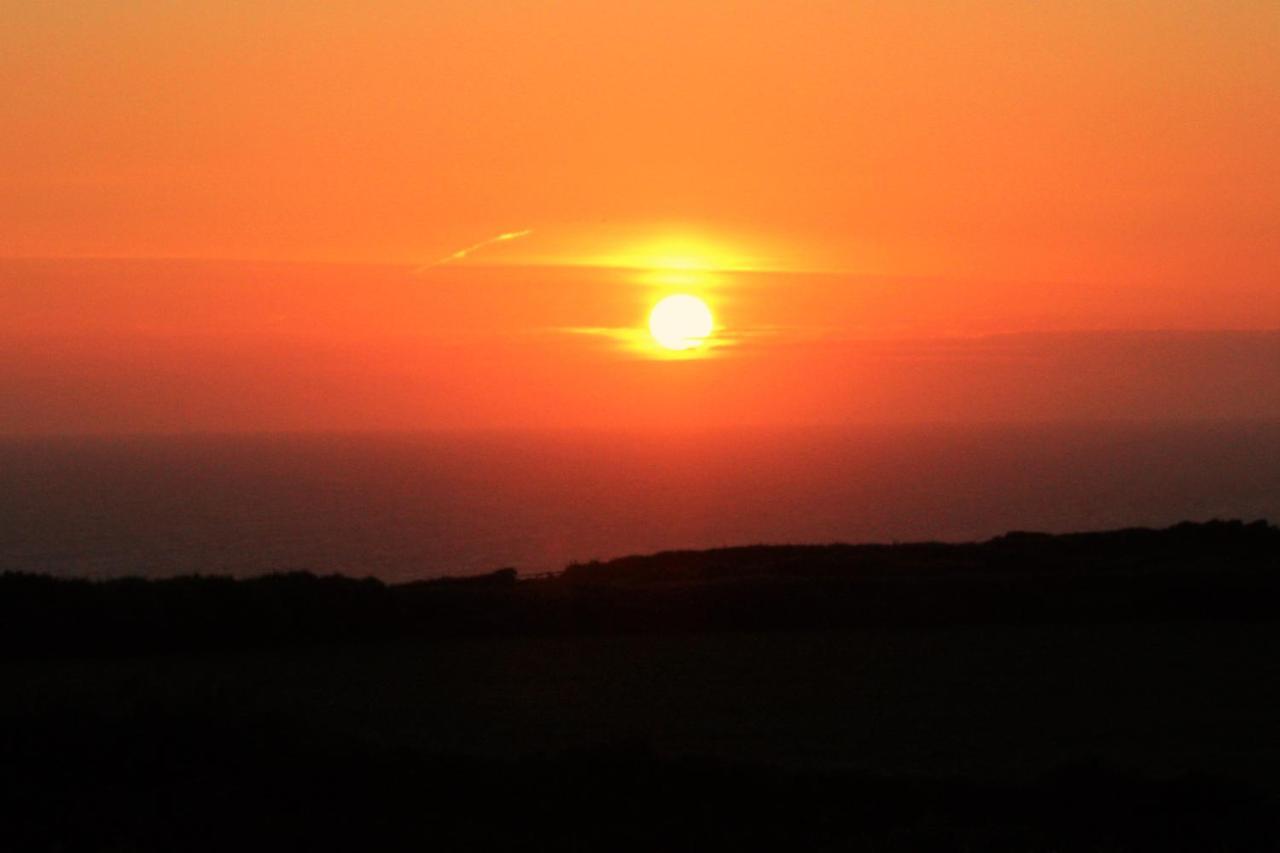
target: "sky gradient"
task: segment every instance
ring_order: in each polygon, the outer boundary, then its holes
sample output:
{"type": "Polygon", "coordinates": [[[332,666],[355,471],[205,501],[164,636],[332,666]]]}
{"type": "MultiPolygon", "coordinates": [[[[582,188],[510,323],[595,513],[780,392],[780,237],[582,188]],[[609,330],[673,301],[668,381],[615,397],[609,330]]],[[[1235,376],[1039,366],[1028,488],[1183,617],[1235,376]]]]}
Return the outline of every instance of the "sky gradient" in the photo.
{"type": "Polygon", "coordinates": [[[0,80],[0,432],[42,432],[542,426],[613,426],[1013,420],[1280,417],[1280,6],[1272,2],[884,3],[590,2],[120,3],[82,1],[4,4],[0,80]],[[688,291],[707,299],[717,319],[717,338],[694,358],[666,359],[643,338],[646,311],[663,294],[688,291]]]}

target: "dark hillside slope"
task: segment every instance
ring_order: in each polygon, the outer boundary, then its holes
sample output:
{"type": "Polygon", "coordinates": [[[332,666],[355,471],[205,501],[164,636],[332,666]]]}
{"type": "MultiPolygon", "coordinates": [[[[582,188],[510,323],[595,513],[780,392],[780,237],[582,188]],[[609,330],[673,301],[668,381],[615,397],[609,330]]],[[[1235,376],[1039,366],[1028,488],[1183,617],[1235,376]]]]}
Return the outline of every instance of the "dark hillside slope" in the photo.
{"type": "Polygon", "coordinates": [[[568,566],[564,578],[577,583],[640,584],[697,582],[758,577],[789,578],[919,578],[1005,575],[1028,576],[1071,576],[1268,570],[1280,567],[1280,529],[1265,522],[1216,521],[1199,524],[1187,522],[1162,530],[1138,528],[1104,532],[1061,534],[1013,532],[982,543],[931,543],[803,546],[753,546],[694,551],[676,551],[568,566]]]}
{"type": "Polygon", "coordinates": [[[296,573],[243,580],[215,577],[89,582],[23,574],[0,575],[0,646],[8,656],[85,655],[270,646],[426,637],[730,630],[801,630],[839,627],[1121,622],[1163,620],[1269,620],[1280,617],[1280,530],[1266,523],[1214,522],[1166,528],[1063,535],[1014,533],[976,544],[761,546],[665,553],[570,566],[556,577],[520,580],[510,568],[475,578],[454,578],[389,586],[375,580],[296,573]]]}

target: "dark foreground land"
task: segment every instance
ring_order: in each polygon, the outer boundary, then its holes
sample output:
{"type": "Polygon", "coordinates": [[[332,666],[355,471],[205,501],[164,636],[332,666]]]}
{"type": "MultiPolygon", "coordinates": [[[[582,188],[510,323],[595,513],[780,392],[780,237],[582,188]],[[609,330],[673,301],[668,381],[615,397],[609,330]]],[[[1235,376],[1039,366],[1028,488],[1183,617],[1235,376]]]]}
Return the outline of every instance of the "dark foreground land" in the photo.
{"type": "Polygon", "coordinates": [[[556,578],[519,580],[512,574],[391,586],[372,581],[287,575],[238,582],[215,578],[86,583],[17,574],[0,577],[0,848],[18,850],[601,849],[739,847],[887,850],[1280,850],[1280,531],[1266,524],[1216,523],[1074,536],[1016,534],[975,545],[763,547],[655,555],[572,567],[556,578]]]}

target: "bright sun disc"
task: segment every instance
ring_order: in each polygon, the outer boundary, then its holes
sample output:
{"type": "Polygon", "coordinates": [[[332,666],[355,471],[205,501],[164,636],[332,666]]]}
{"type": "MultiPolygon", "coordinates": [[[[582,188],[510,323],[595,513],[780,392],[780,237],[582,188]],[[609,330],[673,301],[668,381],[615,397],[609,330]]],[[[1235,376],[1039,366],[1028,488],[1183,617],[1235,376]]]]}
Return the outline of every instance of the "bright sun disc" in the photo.
{"type": "Polygon", "coordinates": [[[686,294],[679,294],[664,298],[654,306],[649,318],[649,329],[655,341],[661,346],[674,351],[682,351],[700,346],[713,330],[713,319],[709,308],[700,298],[686,294]]]}

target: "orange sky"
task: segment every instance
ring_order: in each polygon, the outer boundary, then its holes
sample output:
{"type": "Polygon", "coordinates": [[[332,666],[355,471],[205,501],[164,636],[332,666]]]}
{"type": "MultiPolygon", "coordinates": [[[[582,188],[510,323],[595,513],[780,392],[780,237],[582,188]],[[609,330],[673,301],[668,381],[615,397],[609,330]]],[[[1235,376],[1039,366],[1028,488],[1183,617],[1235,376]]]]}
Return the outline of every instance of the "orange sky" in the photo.
{"type": "Polygon", "coordinates": [[[4,7],[0,76],[0,393],[0,431],[800,422],[890,419],[1280,416],[1280,365],[1271,331],[1280,325],[1280,7],[1272,0],[1088,2],[557,2],[121,2],[72,1],[4,7]],[[695,290],[710,302],[722,328],[713,357],[664,362],[622,345],[659,294],[695,290]],[[678,256],[715,269],[678,281],[645,272],[678,256]],[[449,255],[502,233],[530,232],[439,265],[449,255]]]}

